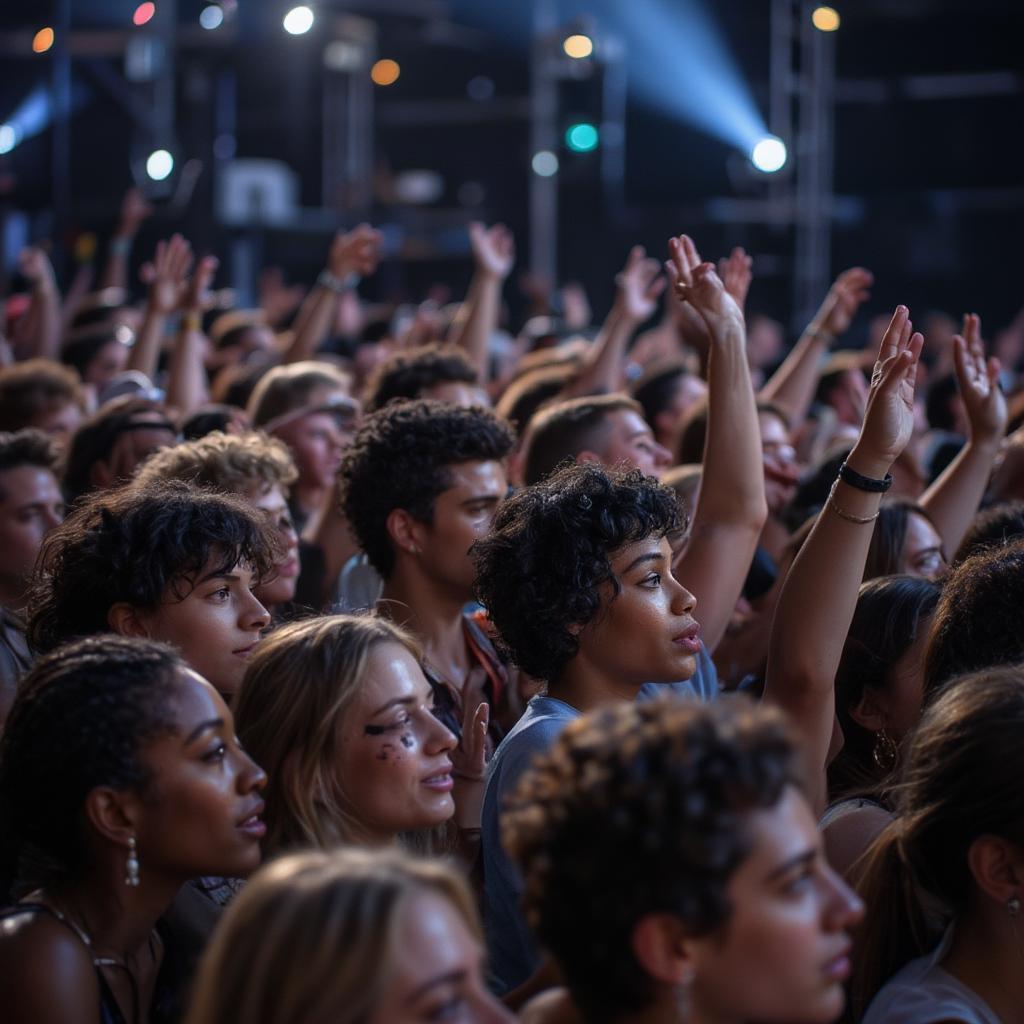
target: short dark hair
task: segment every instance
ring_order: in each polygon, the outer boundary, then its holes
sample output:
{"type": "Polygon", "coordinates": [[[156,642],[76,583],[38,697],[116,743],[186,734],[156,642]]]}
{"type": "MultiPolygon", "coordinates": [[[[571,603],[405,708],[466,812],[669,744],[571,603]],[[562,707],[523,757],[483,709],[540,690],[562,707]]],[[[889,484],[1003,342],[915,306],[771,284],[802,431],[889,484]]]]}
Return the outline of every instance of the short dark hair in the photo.
{"type": "Polygon", "coordinates": [[[501,643],[514,662],[531,675],[552,682],[579,649],[578,639],[570,627],[587,623],[600,611],[602,586],[608,583],[618,592],[609,557],[625,545],[655,535],[664,536],[681,523],[676,493],[638,471],[609,471],[591,463],[571,463],[539,483],[525,488],[499,506],[490,534],[472,547],[476,570],[475,590],[499,633],[501,643]]]}
{"type": "Polygon", "coordinates": [[[0,431],[15,431],[31,425],[40,414],[59,409],[81,401],[81,387],[76,373],[59,364],[46,359],[32,359],[0,369],[0,431]]]}
{"type": "Polygon", "coordinates": [[[653,430],[658,415],[668,409],[674,399],[679,382],[691,374],[684,362],[672,362],[667,364],[656,365],[643,374],[631,387],[631,395],[642,407],[644,417],[653,430]]]}
{"type": "Polygon", "coordinates": [[[6,499],[2,473],[25,466],[31,466],[55,472],[58,461],[58,455],[55,445],[49,436],[38,430],[28,428],[13,432],[0,432],[0,502],[6,499]]]}
{"type": "Polygon", "coordinates": [[[690,935],[706,936],[726,924],[733,910],[726,891],[733,874],[752,850],[745,819],[751,812],[776,806],[788,785],[797,784],[794,744],[781,712],[736,696],[707,704],[667,698],[647,702],[615,704],[572,723],[523,776],[503,816],[503,842],[525,878],[524,906],[529,921],[564,973],[572,998],[588,1021],[605,1022],[650,1003],[654,994],[652,981],[636,959],[632,945],[633,928],[647,915],[665,913],[678,917],[690,935]]]}
{"type": "Polygon", "coordinates": [[[465,462],[503,460],[514,446],[510,428],[490,411],[480,408],[462,408],[433,400],[419,399],[389,405],[367,417],[344,455],[339,472],[340,498],[344,513],[369,561],[385,579],[394,568],[394,554],[385,521],[393,509],[403,509],[420,522],[431,522],[436,497],[453,485],[449,468],[465,462]]]}
{"type": "Polygon", "coordinates": [[[72,874],[84,866],[90,853],[82,832],[82,807],[87,795],[96,785],[144,791],[151,775],[138,756],[144,743],[174,729],[175,720],[170,702],[171,688],[183,661],[170,647],[144,640],[107,636],[87,639],[42,657],[21,681],[0,742],[0,896],[13,898],[72,874]]]}
{"type": "Polygon", "coordinates": [[[61,353],[61,361],[75,370],[84,379],[90,365],[105,346],[115,344],[123,348],[125,344],[120,340],[113,326],[104,326],[94,330],[90,330],[67,341],[61,353]]]}
{"type": "Polygon", "coordinates": [[[547,364],[522,374],[509,384],[496,404],[495,411],[509,422],[518,435],[522,435],[528,423],[538,410],[558,397],[578,373],[577,368],[569,363],[560,362],[555,364],[547,364]]]}
{"type": "Polygon", "coordinates": [[[928,701],[950,680],[967,673],[994,666],[1024,662],[1024,616],[1020,613],[1024,605],[1024,539],[974,554],[953,568],[946,579],[933,621],[924,662],[924,689],[928,701]]]}
{"type": "Polygon", "coordinates": [[[442,383],[457,383],[478,384],[477,374],[462,350],[456,347],[433,344],[393,354],[376,368],[365,387],[364,410],[369,413],[378,410],[394,399],[417,399],[427,389],[442,383]]]}
{"type": "Polygon", "coordinates": [[[542,480],[568,459],[574,459],[582,452],[588,449],[598,450],[604,445],[608,431],[608,418],[611,413],[622,410],[631,410],[643,416],[642,406],[624,393],[598,396],[588,396],[555,403],[539,411],[528,424],[523,454],[523,479],[526,484],[533,484],[542,480]]]}
{"type": "Polygon", "coordinates": [[[910,516],[915,513],[931,523],[931,517],[922,506],[904,499],[887,499],[882,502],[874,528],[865,565],[864,580],[900,573],[910,516]]]}
{"type": "Polygon", "coordinates": [[[275,533],[264,517],[242,497],[202,490],[180,481],[168,481],[141,488],[130,484],[91,495],[44,539],[28,603],[28,640],[37,651],[47,651],[74,638],[108,632],[107,611],[121,601],[138,608],[154,609],[164,600],[168,586],[177,594],[179,585],[205,569],[226,572],[240,562],[249,565],[257,579],[271,575],[278,551],[275,533]]]}

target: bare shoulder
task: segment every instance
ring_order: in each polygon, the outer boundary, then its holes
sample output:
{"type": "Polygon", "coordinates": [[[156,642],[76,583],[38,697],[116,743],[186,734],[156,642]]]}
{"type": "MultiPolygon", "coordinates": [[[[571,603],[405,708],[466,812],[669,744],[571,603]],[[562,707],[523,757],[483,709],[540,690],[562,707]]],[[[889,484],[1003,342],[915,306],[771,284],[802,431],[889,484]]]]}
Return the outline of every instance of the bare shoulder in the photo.
{"type": "Polygon", "coordinates": [[[877,837],[892,820],[893,816],[889,811],[875,803],[866,803],[861,806],[853,808],[837,816],[821,830],[827,857],[833,868],[849,881],[855,880],[857,864],[877,837]]]}
{"type": "Polygon", "coordinates": [[[583,1024],[583,1018],[575,1006],[566,987],[557,987],[542,992],[531,999],[521,1010],[519,1019],[522,1024],[583,1024]]]}
{"type": "Polygon", "coordinates": [[[100,993],[95,971],[88,949],[70,928],[47,913],[27,909],[23,912],[8,913],[0,922],[0,1006],[4,1007],[4,1020],[37,1024],[98,1024],[100,993]]]}

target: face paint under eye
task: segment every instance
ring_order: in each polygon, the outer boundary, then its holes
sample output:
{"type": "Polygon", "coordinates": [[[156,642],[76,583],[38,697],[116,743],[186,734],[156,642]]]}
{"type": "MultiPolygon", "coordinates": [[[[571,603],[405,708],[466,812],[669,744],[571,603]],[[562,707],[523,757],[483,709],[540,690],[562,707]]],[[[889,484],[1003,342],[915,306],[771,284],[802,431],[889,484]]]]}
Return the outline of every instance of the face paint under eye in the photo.
{"type": "Polygon", "coordinates": [[[400,742],[405,749],[411,750],[415,745],[415,740],[411,733],[404,733],[400,738],[400,742]]]}

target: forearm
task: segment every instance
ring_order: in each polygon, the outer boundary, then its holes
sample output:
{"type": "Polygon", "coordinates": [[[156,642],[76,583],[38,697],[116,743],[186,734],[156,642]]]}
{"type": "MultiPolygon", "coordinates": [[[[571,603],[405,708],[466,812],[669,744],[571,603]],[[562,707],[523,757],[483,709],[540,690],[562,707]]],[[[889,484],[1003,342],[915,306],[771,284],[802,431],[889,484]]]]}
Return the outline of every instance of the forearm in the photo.
{"type": "Polygon", "coordinates": [[[950,556],[955,552],[971,524],[984,495],[999,448],[999,439],[975,440],[971,439],[919,500],[920,504],[927,512],[943,541],[946,557],[950,556]]]}
{"type": "Polygon", "coordinates": [[[569,396],[579,396],[607,394],[621,389],[623,385],[623,369],[627,346],[637,325],[633,319],[625,315],[617,301],[606,318],[577,379],[567,390],[569,396]]]}
{"type": "Polygon", "coordinates": [[[317,284],[305,301],[299,315],[298,322],[292,341],[284,355],[283,362],[287,364],[313,358],[326,337],[335,316],[339,296],[338,292],[321,284],[317,284]]]}
{"type": "Polygon", "coordinates": [[[789,416],[791,429],[797,428],[804,420],[810,407],[819,378],[821,359],[828,349],[828,338],[812,329],[807,329],[787,357],[761,390],[759,396],[761,400],[779,405],[789,416]]]}
{"type": "Polygon", "coordinates": [[[34,354],[39,357],[55,361],[59,359],[59,351],[61,331],[61,307],[60,296],[55,283],[50,282],[33,290],[32,302],[38,308],[35,329],[34,354]]]}
{"type": "Polygon", "coordinates": [[[111,239],[108,246],[107,257],[99,285],[101,289],[110,288],[127,289],[128,279],[128,264],[132,246],[134,239],[132,234],[126,232],[120,228],[111,239]]]}
{"type": "Polygon", "coordinates": [[[187,314],[183,317],[181,330],[170,359],[167,392],[167,404],[179,411],[181,417],[188,416],[208,400],[208,391],[206,375],[203,363],[203,353],[205,346],[205,339],[198,325],[198,314],[187,314]]]}
{"type": "Polygon", "coordinates": [[[462,349],[477,372],[479,382],[486,383],[490,337],[497,326],[500,310],[502,279],[494,274],[487,274],[477,271],[472,280],[466,298],[453,323],[450,339],[453,344],[462,349]]]}
{"type": "Polygon", "coordinates": [[[139,371],[147,376],[151,381],[155,379],[166,322],[165,316],[147,305],[141,325],[129,354],[127,369],[139,371]]]}

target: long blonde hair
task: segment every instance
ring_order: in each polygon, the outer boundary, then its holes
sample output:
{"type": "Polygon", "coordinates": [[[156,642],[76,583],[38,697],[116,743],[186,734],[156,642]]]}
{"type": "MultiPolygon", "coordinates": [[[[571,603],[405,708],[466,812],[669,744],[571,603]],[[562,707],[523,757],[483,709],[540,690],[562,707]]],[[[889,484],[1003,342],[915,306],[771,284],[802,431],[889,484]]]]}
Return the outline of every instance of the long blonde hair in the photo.
{"type": "Polygon", "coordinates": [[[336,777],[337,747],[340,723],[359,694],[371,649],[383,643],[400,643],[419,661],[421,652],[413,639],[401,629],[378,617],[337,615],[320,617],[281,627],[260,645],[248,668],[235,702],[236,728],[242,744],[267,773],[265,856],[305,847],[329,848],[344,842],[359,841],[363,830],[352,814],[336,777]]]}
{"type": "Polygon", "coordinates": [[[284,857],[261,870],[227,910],[201,962],[187,1024],[360,1024],[370,1018],[389,981],[391,956],[399,935],[402,909],[417,893],[436,893],[456,910],[476,939],[482,939],[476,909],[466,883],[442,862],[418,860],[392,850],[368,851],[349,849],[329,853],[318,851],[284,857]]]}

